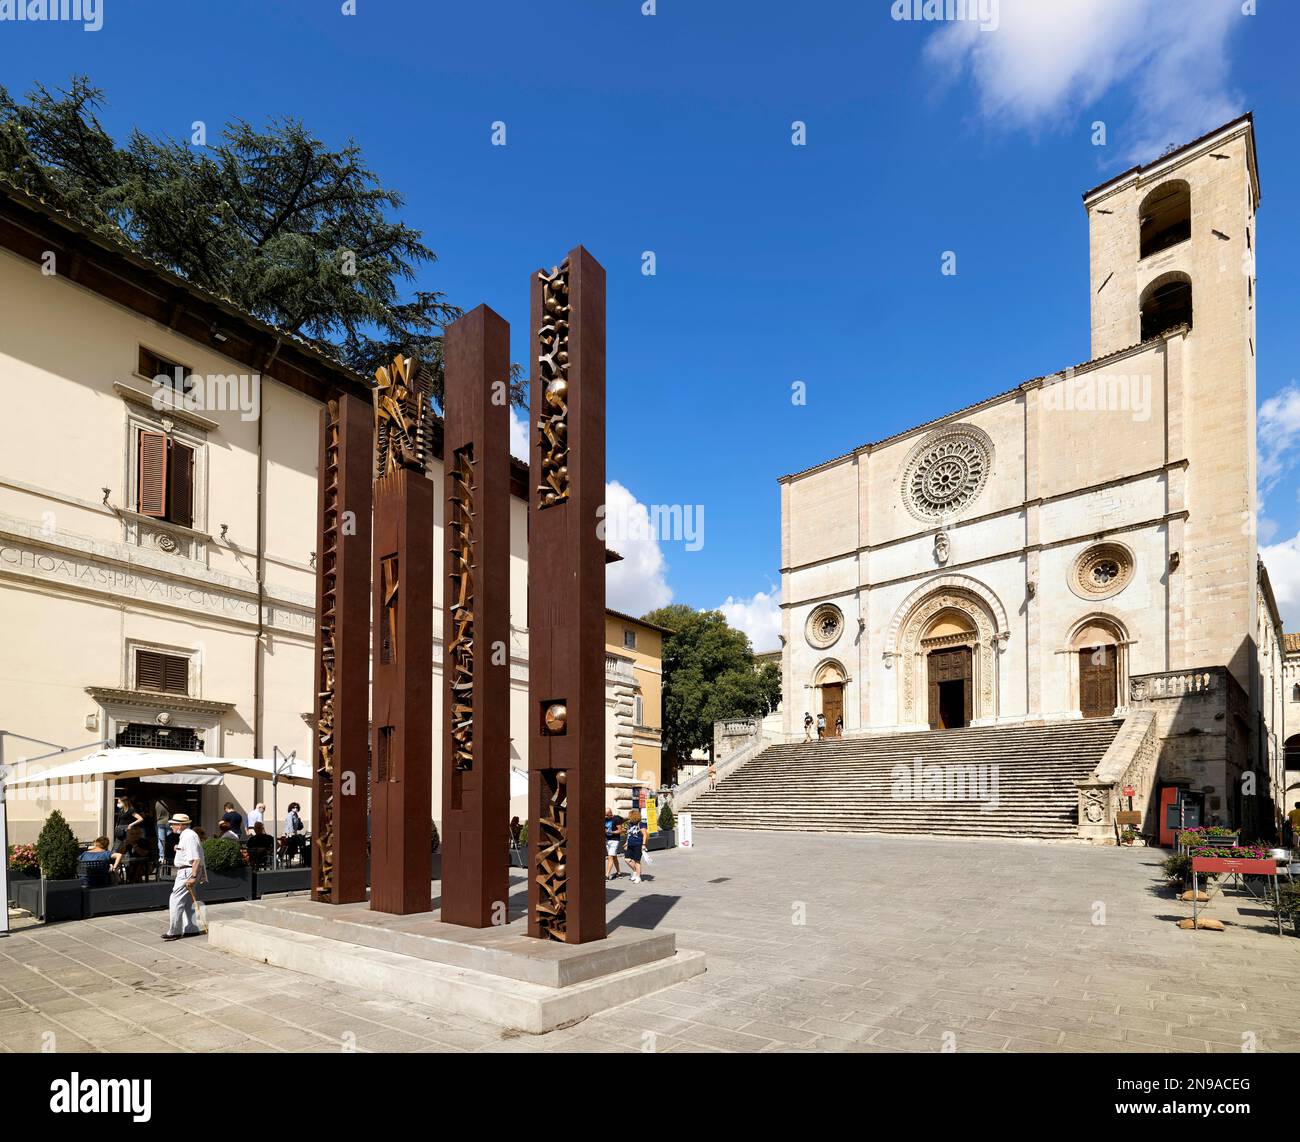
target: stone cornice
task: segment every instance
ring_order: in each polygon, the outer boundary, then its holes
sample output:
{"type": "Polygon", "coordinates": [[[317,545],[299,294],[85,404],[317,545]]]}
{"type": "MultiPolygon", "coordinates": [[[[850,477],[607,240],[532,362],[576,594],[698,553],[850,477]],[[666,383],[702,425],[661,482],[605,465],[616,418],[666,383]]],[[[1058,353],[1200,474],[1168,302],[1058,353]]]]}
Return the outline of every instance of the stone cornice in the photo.
{"type": "Polygon", "coordinates": [[[217,715],[227,713],[235,708],[236,703],[214,701],[163,692],[88,686],[84,691],[101,703],[155,709],[165,709],[217,715]]]}
{"type": "Polygon", "coordinates": [[[177,404],[170,399],[155,403],[154,394],[116,380],[113,384],[114,392],[128,402],[143,406],[160,416],[168,417],[188,424],[208,432],[218,432],[220,427],[219,423],[177,404]]]}

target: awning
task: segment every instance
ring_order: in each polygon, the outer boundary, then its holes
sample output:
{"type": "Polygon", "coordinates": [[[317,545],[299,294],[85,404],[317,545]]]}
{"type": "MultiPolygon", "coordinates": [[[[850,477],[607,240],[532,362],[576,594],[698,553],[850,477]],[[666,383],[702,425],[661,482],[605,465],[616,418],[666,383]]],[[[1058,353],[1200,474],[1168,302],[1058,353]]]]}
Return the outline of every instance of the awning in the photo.
{"type": "Polygon", "coordinates": [[[266,758],[240,759],[213,757],[190,751],[153,751],[110,749],[100,751],[78,760],[32,772],[35,765],[14,764],[11,774],[4,783],[6,788],[69,782],[99,781],[133,777],[157,779],[161,775],[173,775],[172,780],[182,784],[218,784],[225,776],[244,776],[269,780],[277,776],[279,781],[294,785],[312,785],[312,773],[305,762],[285,757],[275,760],[266,758]]]}

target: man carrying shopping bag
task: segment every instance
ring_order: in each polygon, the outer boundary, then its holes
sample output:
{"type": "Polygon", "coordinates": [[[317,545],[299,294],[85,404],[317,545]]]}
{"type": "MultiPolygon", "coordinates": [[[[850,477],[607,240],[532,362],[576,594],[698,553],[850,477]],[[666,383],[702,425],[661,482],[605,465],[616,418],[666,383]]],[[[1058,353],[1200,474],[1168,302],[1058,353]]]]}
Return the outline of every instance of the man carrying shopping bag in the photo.
{"type": "Polygon", "coordinates": [[[197,917],[197,899],[193,888],[206,880],[202,843],[191,826],[191,819],[183,813],[174,815],[169,822],[172,832],[179,835],[174,857],[175,879],[169,902],[169,929],[161,938],[167,941],[199,935],[203,932],[197,917]]]}

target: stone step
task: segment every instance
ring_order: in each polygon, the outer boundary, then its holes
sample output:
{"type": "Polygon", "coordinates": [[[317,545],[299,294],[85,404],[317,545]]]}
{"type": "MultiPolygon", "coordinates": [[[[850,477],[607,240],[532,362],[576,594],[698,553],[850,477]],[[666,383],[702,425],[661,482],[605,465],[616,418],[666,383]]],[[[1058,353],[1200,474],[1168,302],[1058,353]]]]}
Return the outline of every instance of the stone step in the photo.
{"type": "Polygon", "coordinates": [[[990,835],[1069,840],[1076,836],[1077,781],[1088,778],[1114,738],[1121,722],[1108,720],[1009,727],[976,727],[957,730],[791,742],[772,746],[691,806],[693,821],[701,827],[852,833],[901,833],[954,836],[990,835]],[[994,810],[981,801],[905,800],[893,797],[896,772],[912,770],[918,757],[925,766],[999,766],[998,805],[994,810]]]}

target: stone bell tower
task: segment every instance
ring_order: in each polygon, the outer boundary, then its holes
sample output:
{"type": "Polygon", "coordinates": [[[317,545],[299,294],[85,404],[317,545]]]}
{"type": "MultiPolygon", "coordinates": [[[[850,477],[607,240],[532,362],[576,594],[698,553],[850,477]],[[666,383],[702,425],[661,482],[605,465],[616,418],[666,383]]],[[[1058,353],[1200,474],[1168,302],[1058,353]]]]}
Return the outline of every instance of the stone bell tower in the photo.
{"type": "Polygon", "coordinates": [[[1164,338],[1164,376],[1150,379],[1167,390],[1167,417],[1150,429],[1164,432],[1170,544],[1165,575],[1183,577],[1181,595],[1186,618],[1180,638],[1171,638],[1171,662],[1175,668],[1227,665],[1249,693],[1256,584],[1255,484],[1256,460],[1255,221],[1260,197],[1252,119],[1248,114],[1143,166],[1132,168],[1083,195],[1089,221],[1092,358],[1097,359],[1152,338],[1164,338]]]}

